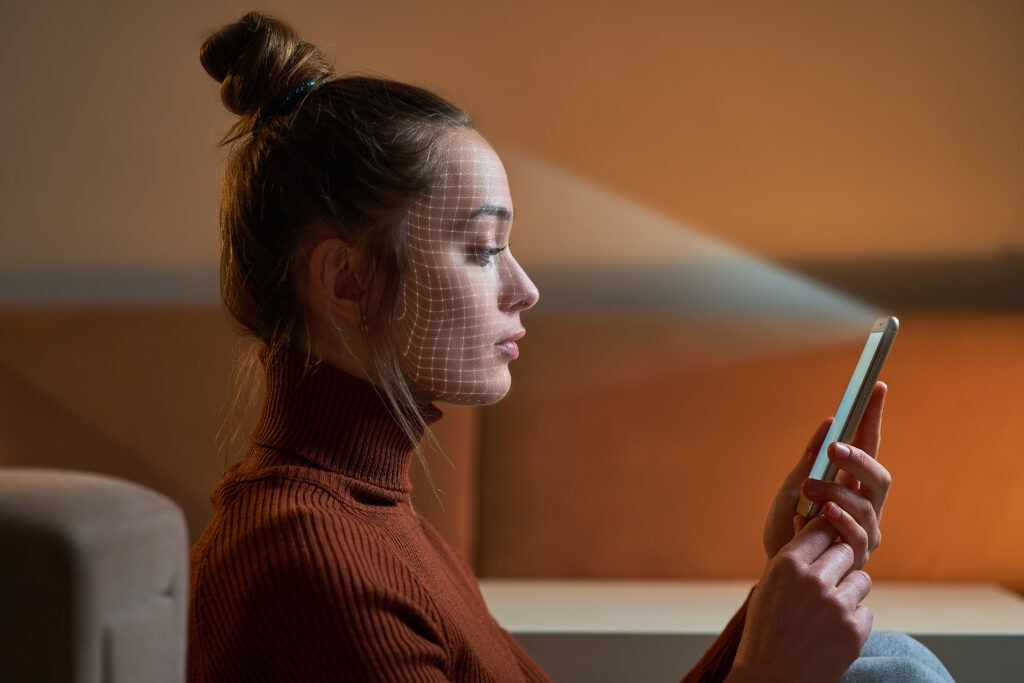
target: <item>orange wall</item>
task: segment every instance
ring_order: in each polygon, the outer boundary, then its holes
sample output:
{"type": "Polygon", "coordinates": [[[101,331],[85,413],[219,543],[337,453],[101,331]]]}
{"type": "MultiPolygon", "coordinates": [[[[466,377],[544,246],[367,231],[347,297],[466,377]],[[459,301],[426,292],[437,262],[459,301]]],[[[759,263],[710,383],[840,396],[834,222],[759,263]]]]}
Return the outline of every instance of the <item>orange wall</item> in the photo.
{"type": "MultiPolygon", "coordinates": [[[[597,225],[604,251],[636,236],[640,217],[670,231],[684,224],[766,260],[844,260],[857,256],[989,256],[1001,249],[1024,249],[1024,87],[1024,4],[999,0],[830,3],[804,2],[571,2],[455,0],[442,6],[404,0],[352,4],[313,0],[265,2],[333,54],[340,70],[373,70],[437,88],[468,108],[499,149],[517,157],[510,182],[517,202],[516,252],[523,264],[594,261],[597,225]],[[543,209],[566,196],[564,183],[546,188],[531,176],[548,165],[589,188],[553,222],[543,209]],[[584,209],[606,194],[634,208],[595,222],[584,209]],[[578,236],[552,245],[551,234],[578,236]]],[[[0,178],[0,302],[99,302],[98,308],[4,310],[0,327],[0,463],[92,465],[154,485],[183,503],[194,528],[205,519],[207,491],[228,455],[216,451],[215,436],[230,397],[232,332],[209,303],[216,299],[218,139],[230,123],[195,56],[204,35],[241,11],[233,2],[105,2],[102,12],[76,0],[48,0],[14,5],[0,24],[4,172],[0,178]],[[173,300],[171,308],[110,309],[111,300],[173,300]]],[[[676,323],[624,316],[633,352],[602,325],[532,322],[513,396],[483,416],[489,439],[479,506],[482,539],[455,511],[476,510],[470,464],[445,485],[468,495],[437,516],[486,573],[756,574],[758,525],[767,495],[844,380],[849,349],[816,348],[720,364],[707,361],[715,342],[692,348],[685,369],[665,364],[689,338],[676,323]],[[627,512],[643,502],[656,513],[655,544],[627,512]],[[581,329],[589,335],[566,355],[559,345],[581,329]],[[641,502],[623,505],[615,490],[625,482],[641,502]],[[590,375],[565,374],[588,357],[590,375]],[[654,473],[636,465],[658,455],[654,473]],[[762,434],[771,451],[760,451],[752,438],[762,434]],[[744,420],[764,414],[756,429],[744,420]]],[[[1013,430],[1020,417],[1020,313],[1002,315],[909,315],[889,371],[893,387],[885,456],[898,476],[876,567],[890,576],[997,579],[1021,588],[1020,518],[1005,487],[1018,473],[1013,430]],[[952,367],[952,389],[937,383],[952,367]]],[[[688,255],[651,242],[646,255],[685,261],[688,255]]]]}
{"type": "MultiPolygon", "coordinates": [[[[757,577],[764,562],[760,531],[772,496],[818,424],[834,410],[863,343],[859,340],[766,354],[748,353],[766,328],[755,321],[741,327],[714,321],[600,317],[576,320],[564,317],[531,321],[509,400],[485,411],[479,570],[489,576],[547,576],[692,578],[757,577]],[[734,361],[694,364],[694,355],[721,358],[723,347],[736,350],[734,361]]],[[[869,565],[875,579],[995,580],[1024,591],[1024,519],[1014,484],[1024,476],[1016,432],[1024,415],[1024,316],[1018,314],[907,314],[883,376],[890,386],[880,456],[896,480],[883,519],[883,543],[869,565]]]]}
{"type": "MultiPolygon", "coordinates": [[[[480,412],[449,407],[438,431],[450,460],[431,455],[436,493],[417,472],[416,504],[485,576],[693,577],[756,577],[761,568],[760,531],[769,500],[818,422],[833,410],[859,349],[859,340],[785,348],[771,341],[779,333],[766,323],[637,316],[537,316],[530,320],[508,400],[480,412]]],[[[172,496],[184,508],[194,539],[209,518],[208,492],[236,451],[218,449],[216,437],[231,404],[233,331],[214,308],[0,310],[0,465],[69,467],[104,472],[143,483],[172,496]]],[[[1024,400],[1019,384],[1024,375],[1024,318],[1021,314],[907,314],[884,375],[890,386],[881,457],[896,479],[883,524],[884,542],[870,563],[876,579],[994,580],[1024,591],[1024,515],[1014,486],[1024,475],[1017,441],[1024,400]]]]}
{"type": "MultiPolygon", "coordinates": [[[[138,482],[169,495],[184,509],[193,541],[212,515],[208,495],[224,468],[241,454],[258,407],[259,385],[240,380],[249,348],[216,307],[163,307],[0,308],[0,466],[57,467],[98,471],[138,482]]],[[[477,416],[474,411],[453,406],[445,409],[445,419],[436,431],[445,448],[445,458],[435,455],[429,460],[435,494],[421,467],[415,467],[414,478],[420,483],[415,505],[432,518],[450,541],[471,556],[475,542],[477,416]]]]}

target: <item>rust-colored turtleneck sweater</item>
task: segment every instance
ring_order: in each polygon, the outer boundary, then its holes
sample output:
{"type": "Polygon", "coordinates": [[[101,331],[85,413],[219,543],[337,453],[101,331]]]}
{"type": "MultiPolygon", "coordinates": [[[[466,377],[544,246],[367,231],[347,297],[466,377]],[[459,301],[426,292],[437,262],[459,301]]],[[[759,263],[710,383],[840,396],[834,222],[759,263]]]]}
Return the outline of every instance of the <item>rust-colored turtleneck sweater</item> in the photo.
{"type": "MultiPolygon", "coordinates": [[[[268,389],[264,408],[243,461],[228,470],[212,494],[215,516],[193,549],[187,678],[191,683],[361,681],[493,681],[504,683],[549,679],[489,613],[470,570],[434,529],[411,509],[409,471],[414,449],[372,386],[322,363],[308,368],[304,357],[284,351],[264,357],[268,389]]],[[[717,668],[727,670],[732,656],[716,646],[717,668]]],[[[695,670],[688,679],[712,679],[722,674],[695,670]]],[[[429,406],[425,418],[436,421],[441,413],[429,406]]]]}

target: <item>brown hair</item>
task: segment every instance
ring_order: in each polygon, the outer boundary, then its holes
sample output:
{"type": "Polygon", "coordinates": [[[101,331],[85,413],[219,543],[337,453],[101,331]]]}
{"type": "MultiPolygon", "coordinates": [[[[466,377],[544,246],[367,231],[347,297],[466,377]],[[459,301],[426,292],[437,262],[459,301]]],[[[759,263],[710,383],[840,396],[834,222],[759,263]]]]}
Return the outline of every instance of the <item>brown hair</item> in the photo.
{"type": "Polygon", "coordinates": [[[362,302],[376,383],[382,388],[404,427],[423,423],[400,372],[389,310],[393,308],[405,268],[405,220],[411,203],[430,186],[437,172],[438,153],[448,132],[472,126],[466,113],[428,90],[386,79],[366,76],[338,77],[320,49],[302,40],[283,22],[251,12],[206,39],[199,56],[204,69],[221,84],[221,99],[228,110],[240,117],[222,141],[231,146],[222,192],[221,221],[221,295],[227,310],[246,330],[272,350],[293,347],[308,339],[309,323],[298,291],[299,277],[305,273],[305,247],[313,226],[326,225],[370,258],[367,290],[382,292],[371,311],[367,300],[362,302]]]}

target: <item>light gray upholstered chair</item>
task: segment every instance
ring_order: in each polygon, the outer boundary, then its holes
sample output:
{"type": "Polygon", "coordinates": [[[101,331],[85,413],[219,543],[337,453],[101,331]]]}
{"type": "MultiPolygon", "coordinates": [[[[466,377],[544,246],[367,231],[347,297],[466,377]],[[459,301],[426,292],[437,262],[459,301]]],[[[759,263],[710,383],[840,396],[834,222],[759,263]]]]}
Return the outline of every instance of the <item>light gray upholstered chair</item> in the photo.
{"type": "Polygon", "coordinates": [[[106,476],[59,470],[0,468],[0,681],[15,683],[176,683],[184,682],[187,590],[187,532],[182,510],[171,500],[142,486],[106,476]]]}

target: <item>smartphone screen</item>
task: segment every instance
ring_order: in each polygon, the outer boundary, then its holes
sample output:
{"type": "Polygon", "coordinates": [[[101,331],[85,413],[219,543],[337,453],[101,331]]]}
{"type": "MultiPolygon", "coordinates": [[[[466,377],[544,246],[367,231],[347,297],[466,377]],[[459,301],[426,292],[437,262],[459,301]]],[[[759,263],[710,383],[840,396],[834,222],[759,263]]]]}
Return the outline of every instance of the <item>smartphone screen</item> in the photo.
{"type": "MultiPolygon", "coordinates": [[[[828,446],[837,441],[848,442],[855,433],[894,339],[898,330],[898,319],[891,316],[877,318],[870,331],[867,340],[837,409],[833,423],[826,435],[810,473],[810,478],[832,481],[838,472],[827,456],[828,446]]],[[[796,510],[806,517],[811,517],[818,513],[818,505],[801,497],[796,510]]]]}

